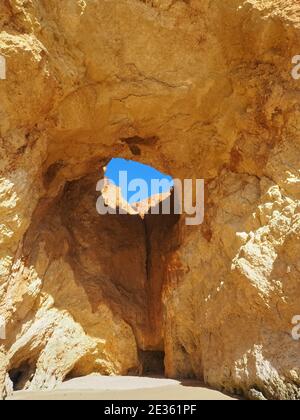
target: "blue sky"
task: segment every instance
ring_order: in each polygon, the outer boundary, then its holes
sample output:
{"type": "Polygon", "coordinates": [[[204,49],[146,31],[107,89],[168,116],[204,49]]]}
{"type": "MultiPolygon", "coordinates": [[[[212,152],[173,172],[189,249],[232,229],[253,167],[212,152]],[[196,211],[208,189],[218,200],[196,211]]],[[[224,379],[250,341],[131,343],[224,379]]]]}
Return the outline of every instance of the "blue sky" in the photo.
{"type": "MultiPolygon", "coordinates": [[[[126,200],[126,189],[128,192],[127,200],[129,203],[146,199],[151,195],[151,186],[153,180],[168,181],[173,188],[174,184],[172,177],[162,173],[152,167],[133,161],[120,158],[116,158],[111,160],[107,167],[105,175],[117,186],[121,187],[122,195],[126,200]],[[144,190],[137,187],[134,191],[128,191],[128,186],[130,182],[137,179],[141,179],[144,180],[148,188],[144,190]],[[128,181],[126,188],[124,188],[120,183],[119,175],[121,171],[126,172],[128,181]],[[137,201],[135,198],[137,192],[139,192],[139,198],[137,201]]],[[[166,185],[162,185],[159,189],[157,185],[153,189],[152,194],[164,193],[169,191],[166,185]]]]}

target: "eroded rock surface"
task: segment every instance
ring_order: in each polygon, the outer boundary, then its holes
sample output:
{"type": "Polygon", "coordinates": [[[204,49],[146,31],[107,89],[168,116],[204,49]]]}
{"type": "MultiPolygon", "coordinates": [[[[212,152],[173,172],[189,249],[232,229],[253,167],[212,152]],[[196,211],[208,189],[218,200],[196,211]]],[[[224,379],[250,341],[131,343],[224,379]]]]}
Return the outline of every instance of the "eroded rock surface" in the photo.
{"type": "Polygon", "coordinates": [[[4,396],[13,381],[16,388],[51,389],[66,378],[96,372],[107,374],[142,373],[143,352],[165,352],[165,374],[171,377],[197,377],[218,388],[241,393],[251,398],[299,398],[300,372],[299,343],[291,339],[291,318],[300,311],[299,214],[300,187],[299,82],[291,78],[292,56],[299,54],[300,8],[297,0],[212,0],[108,0],[67,0],[62,3],[57,0],[5,0],[0,3],[0,53],[7,60],[7,80],[0,80],[0,314],[6,319],[7,339],[0,342],[0,389],[4,396]],[[96,212],[96,184],[103,168],[113,156],[134,159],[151,165],[175,178],[206,178],[206,212],[204,225],[196,227],[185,226],[184,217],[164,216],[142,220],[136,216],[99,216],[96,212]]]}

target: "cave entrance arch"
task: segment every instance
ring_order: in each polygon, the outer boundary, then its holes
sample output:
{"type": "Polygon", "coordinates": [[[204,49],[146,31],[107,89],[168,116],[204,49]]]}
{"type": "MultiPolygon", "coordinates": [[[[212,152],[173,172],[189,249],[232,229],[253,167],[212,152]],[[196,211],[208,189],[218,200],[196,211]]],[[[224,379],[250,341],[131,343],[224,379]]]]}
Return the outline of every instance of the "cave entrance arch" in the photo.
{"type": "MultiPolygon", "coordinates": [[[[108,161],[104,159],[99,172],[99,161],[90,163],[84,175],[65,182],[57,194],[40,202],[24,240],[22,253],[27,266],[34,270],[41,283],[41,296],[49,305],[49,312],[58,317],[62,329],[69,325],[66,332],[74,344],[73,363],[65,367],[61,375],[61,380],[96,373],[104,375],[164,375],[164,346],[163,287],[168,281],[170,262],[181,242],[180,216],[175,214],[173,208],[168,216],[159,211],[154,214],[110,214],[100,215],[95,208],[100,193],[95,188],[104,171],[108,161]]],[[[26,387],[40,375],[37,354],[33,351],[23,359],[12,361],[11,376],[16,389],[26,387]]],[[[51,190],[66,169],[60,161],[45,168],[44,177],[45,186],[51,190]]],[[[45,343],[54,346],[55,330],[45,343]]],[[[37,315],[29,313],[29,321],[34,323],[37,315]]]]}

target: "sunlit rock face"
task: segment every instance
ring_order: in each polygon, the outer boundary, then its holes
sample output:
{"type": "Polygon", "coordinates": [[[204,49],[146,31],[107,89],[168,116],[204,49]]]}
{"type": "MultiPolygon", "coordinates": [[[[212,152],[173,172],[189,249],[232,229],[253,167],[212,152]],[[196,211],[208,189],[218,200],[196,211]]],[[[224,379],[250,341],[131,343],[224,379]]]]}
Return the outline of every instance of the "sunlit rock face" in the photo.
{"type": "Polygon", "coordinates": [[[58,0],[30,1],[9,0],[0,3],[0,52],[7,60],[7,79],[0,81],[0,313],[6,322],[6,339],[0,341],[0,387],[2,396],[14,388],[50,389],[66,378],[90,373],[113,374],[143,373],[147,352],[160,359],[164,353],[164,373],[171,377],[196,377],[217,388],[242,393],[251,398],[299,398],[300,371],[299,343],[291,338],[292,318],[299,313],[300,299],[299,273],[300,193],[299,81],[291,77],[292,57],[299,53],[299,3],[295,0],[241,0],[65,1],[63,8],[58,0]],[[97,183],[104,175],[101,171],[113,157],[138,160],[176,178],[206,178],[205,222],[199,227],[186,227],[184,216],[118,215],[101,216],[96,212],[97,183]]]}

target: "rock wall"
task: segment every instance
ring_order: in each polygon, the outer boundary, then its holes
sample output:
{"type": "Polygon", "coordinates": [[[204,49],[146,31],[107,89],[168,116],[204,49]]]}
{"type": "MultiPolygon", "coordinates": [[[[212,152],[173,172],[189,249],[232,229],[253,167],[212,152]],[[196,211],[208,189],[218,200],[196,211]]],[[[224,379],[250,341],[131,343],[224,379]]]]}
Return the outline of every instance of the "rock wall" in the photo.
{"type": "Polygon", "coordinates": [[[141,352],[165,352],[165,374],[172,377],[197,377],[218,388],[241,393],[251,398],[299,398],[300,371],[299,343],[291,339],[291,318],[299,312],[300,292],[299,279],[300,189],[299,82],[291,77],[291,58],[299,53],[300,7],[296,0],[176,0],[65,0],[3,0],[0,5],[0,53],[7,61],[7,80],[0,80],[0,314],[5,318],[7,338],[0,342],[0,388],[4,396],[13,381],[16,388],[49,389],[69,376],[84,375],[94,371],[104,374],[139,373],[143,371],[141,352]],[[149,219],[144,222],[134,216],[109,216],[108,220],[97,215],[95,186],[102,168],[113,157],[133,158],[179,178],[206,178],[205,223],[198,227],[185,226],[183,218],[149,219]]]}

